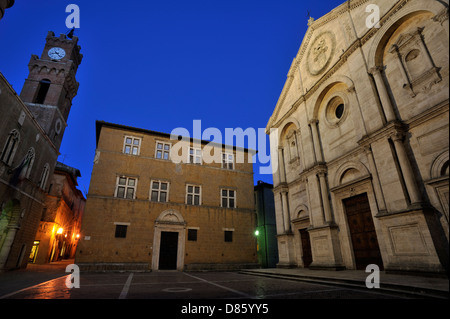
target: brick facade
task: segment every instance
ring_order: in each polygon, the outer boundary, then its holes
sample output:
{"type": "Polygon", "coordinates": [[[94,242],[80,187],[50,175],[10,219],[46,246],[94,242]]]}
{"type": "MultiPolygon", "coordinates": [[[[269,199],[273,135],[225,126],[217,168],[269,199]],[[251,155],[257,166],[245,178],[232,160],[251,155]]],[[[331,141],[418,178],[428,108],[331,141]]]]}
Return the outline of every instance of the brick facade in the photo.
{"type": "MultiPolygon", "coordinates": [[[[178,232],[177,259],[176,269],[226,269],[255,266],[256,260],[256,242],[253,234],[256,224],[253,193],[253,168],[251,162],[235,163],[234,169],[222,168],[222,162],[209,164],[175,163],[169,159],[157,159],[157,142],[174,145],[177,141],[170,140],[170,135],[151,131],[102,122],[97,122],[97,148],[86,207],[82,225],[82,237],[77,250],[76,262],[82,269],[91,270],[126,269],[159,270],[161,236],[162,232],[178,232]],[[137,183],[132,199],[117,198],[117,184],[120,177],[133,178],[137,183]],[[152,200],[151,184],[153,180],[168,184],[167,202],[156,202],[152,200]],[[234,190],[235,208],[221,208],[221,189],[234,190]],[[140,146],[138,155],[125,154],[124,140],[128,137],[139,138],[140,146]],[[201,197],[198,205],[187,204],[187,185],[193,185],[200,188],[201,197]],[[125,238],[115,238],[116,225],[124,225],[127,229],[125,238]],[[225,231],[232,231],[232,242],[224,242],[225,231]],[[189,238],[189,231],[196,232],[196,239],[189,238]]],[[[240,152],[247,154],[248,150],[235,148],[234,155],[240,152]]]]}

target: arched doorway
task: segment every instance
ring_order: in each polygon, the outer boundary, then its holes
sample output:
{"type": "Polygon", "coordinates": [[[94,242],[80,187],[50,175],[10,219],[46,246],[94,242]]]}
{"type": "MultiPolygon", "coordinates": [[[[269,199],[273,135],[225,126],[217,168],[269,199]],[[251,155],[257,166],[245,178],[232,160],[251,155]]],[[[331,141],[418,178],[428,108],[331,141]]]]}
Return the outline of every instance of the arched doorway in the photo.
{"type": "Polygon", "coordinates": [[[292,220],[296,234],[295,233],[298,250],[297,253],[297,264],[299,267],[308,268],[313,261],[310,237],[308,229],[311,225],[309,216],[308,209],[305,205],[300,205],[297,209],[298,212],[296,218],[292,220]]]}
{"type": "Polygon", "coordinates": [[[302,258],[303,266],[304,268],[308,268],[312,262],[312,254],[310,238],[308,230],[305,228],[301,228],[303,229],[299,229],[301,245],[302,249],[302,258]]]}

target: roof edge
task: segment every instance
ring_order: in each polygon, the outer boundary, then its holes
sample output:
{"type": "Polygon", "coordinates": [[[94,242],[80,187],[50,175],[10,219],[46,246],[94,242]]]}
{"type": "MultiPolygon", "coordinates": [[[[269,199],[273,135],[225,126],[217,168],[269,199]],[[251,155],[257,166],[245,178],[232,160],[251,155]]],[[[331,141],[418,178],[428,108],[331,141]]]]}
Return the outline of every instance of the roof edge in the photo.
{"type": "MultiPolygon", "coordinates": [[[[170,139],[171,135],[172,134],[156,131],[124,125],[97,120],[96,123],[96,147],[98,147],[99,137],[100,139],[100,133],[103,126],[108,127],[142,133],[147,134],[155,135],[170,139]]],[[[224,147],[229,146],[236,150],[257,154],[259,152],[256,150],[232,145],[228,145],[211,141],[195,139],[191,137],[185,137],[190,139],[192,143],[199,142],[203,145],[207,145],[218,146],[224,147]]]]}

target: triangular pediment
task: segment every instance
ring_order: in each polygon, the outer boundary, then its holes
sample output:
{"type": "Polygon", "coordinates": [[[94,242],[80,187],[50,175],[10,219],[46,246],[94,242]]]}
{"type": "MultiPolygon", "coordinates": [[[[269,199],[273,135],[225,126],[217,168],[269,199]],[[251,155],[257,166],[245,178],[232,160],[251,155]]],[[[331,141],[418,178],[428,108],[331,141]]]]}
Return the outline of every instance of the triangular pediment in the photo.
{"type": "Polygon", "coordinates": [[[346,12],[347,8],[344,3],[320,18],[316,20],[309,18],[308,22],[308,28],[306,32],[296,56],[293,61],[287,75],[287,80],[281,93],[277,104],[267,126],[268,129],[278,122],[299,103],[299,99],[308,92],[308,91],[332,66],[336,59],[337,42],[335,32],[335,28],[336,20],[346,12]]]}

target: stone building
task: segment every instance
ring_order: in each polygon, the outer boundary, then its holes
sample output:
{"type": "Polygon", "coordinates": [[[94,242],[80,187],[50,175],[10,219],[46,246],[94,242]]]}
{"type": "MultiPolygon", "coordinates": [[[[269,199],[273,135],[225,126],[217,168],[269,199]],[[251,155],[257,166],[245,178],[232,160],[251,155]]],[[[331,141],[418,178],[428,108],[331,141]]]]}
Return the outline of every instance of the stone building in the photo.
{"type": "Polygon", "coordinates": [[[46,196],[44,209],[32,250],[29,257],[29,262],[39,264],[43,264],[63,259],[70,259],[74,258],[76,249],[80,236],[82,218],[86,201],[83,194],[77,187],[77,178],[81,176],[80,170],[71,167],[59,162],[57,162],[53,176],[49,182],[48,194],[46,196]]]}
{"type": "Polygon", "coordinates": [[[75,79],[75,75],[82,58],[77,36],[69,39],[64,35],[57,37],[50,31],[47,36],[45,46],[41,57],[32,55],[29,65],[29,74],[19,96],[1,73],[0,76],[0,251],[0,271],[26,267],[43,211],[46,194],[56,164],[72,101],[78,91],[78,84],[75,79]]]}
{"type": "Polygon", "coordinates": [[[187,139],[172,139],[169,134],[104,122],[96,122],[97,147],[85,212],[83,217],[81,235],[76,254],[75,262],[82,271],[113,270],[138,270],[142,271],[170,269],[178,270],[217,269],[231,269],[256,266],[256,241],[254,237],[256,222],[253,191],[253,163],[247,160],[249,150],[240,148],[229,149],[215,143],[214,156],[219,156],[213,161],[205,161],[205,154],[211,154],[210,142],[187,139]],[[245,156],[246,161],[240,162],[241,155],[245,156]]]}
{"type": "Polygon", "coordinates": [[[347,1],[319,19],[310,18],[307,31],[289,70],[286,82],[274,111],[267,125],[267,134],[272,128],[278,135],[278,152],[271,154],[278,163],[278,170],[273,175],[277,223],[280,267],[306,267],[303,256],[312,255],[311,268],[345,269],[364,269],[369,264],[376,264],[382,269],[393,271],[444,272],[448,269],[449,141],[449,46],[448,1],[422,0],[379,1],[353,0],[347,1]]]}

